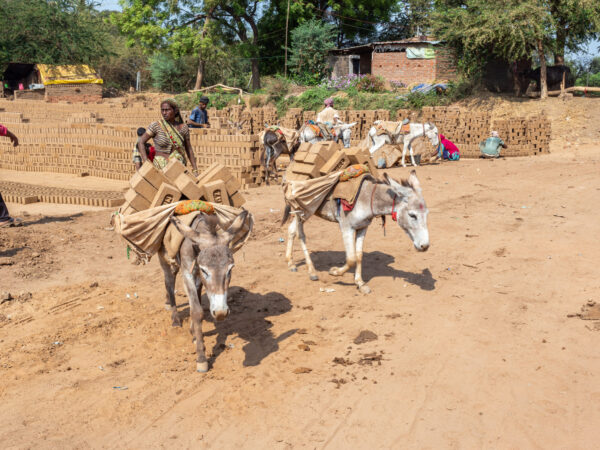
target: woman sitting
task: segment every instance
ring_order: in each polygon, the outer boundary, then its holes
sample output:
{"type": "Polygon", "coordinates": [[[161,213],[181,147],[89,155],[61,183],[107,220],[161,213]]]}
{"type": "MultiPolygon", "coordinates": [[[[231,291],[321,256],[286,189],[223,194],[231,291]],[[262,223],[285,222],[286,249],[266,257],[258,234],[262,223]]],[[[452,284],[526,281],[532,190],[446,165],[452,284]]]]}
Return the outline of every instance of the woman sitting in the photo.
{"type": "Polygon", "coordinates": [[[191,146],[189,129],[183,122],[180,112],[179,107],[175,101],[171,99],[166,99],[161,104],[161,111],[162,119],[150,124],[145,132],[140,138],[138,142],[138,149],[144,163],[148,158],[145,145],[150,138],[154,139],[155,154],[153,162],[154,166],[159,169],[164,169],[168,163],[170,159],[176,159],[185,165],[188,157],[195,174],[197,175],[197,167],[195,158],[191,146]]]}

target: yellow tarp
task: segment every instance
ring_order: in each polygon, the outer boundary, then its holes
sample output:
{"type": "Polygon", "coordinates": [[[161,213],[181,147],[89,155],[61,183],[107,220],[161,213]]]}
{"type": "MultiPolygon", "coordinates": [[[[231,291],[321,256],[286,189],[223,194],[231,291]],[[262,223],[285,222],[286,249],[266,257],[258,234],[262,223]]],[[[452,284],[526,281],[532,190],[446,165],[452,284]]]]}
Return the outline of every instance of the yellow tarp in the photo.
{"type": "Polygon", "coordinates": [[[103,80],[99,78],[95,70],[87,65],[52,65],[38,64],[37,67],[40,73],[42,83],[45,85],[70,84],[103,84],[103,80]]]}

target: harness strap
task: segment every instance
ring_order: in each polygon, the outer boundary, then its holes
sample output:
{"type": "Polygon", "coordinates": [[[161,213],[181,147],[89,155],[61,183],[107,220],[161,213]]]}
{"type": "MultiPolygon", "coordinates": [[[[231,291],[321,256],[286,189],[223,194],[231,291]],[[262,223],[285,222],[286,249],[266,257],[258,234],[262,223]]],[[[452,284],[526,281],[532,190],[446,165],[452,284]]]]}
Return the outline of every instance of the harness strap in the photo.
{"type": "Polygon", "coordinates": [[[393,219],[396,223],[397,221],[397,213],[395,210],[396,195],[395,193],[393,200],[391,216],[392,216],[392,221],[393,219]]]}

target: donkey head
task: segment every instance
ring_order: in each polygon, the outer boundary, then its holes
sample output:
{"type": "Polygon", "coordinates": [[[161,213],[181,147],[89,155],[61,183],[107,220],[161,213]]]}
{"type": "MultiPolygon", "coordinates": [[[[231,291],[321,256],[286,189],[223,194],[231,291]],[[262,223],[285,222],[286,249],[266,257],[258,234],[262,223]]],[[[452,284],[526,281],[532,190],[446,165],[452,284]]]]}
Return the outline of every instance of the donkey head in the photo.
{"type": "Polygon", "coordinates": [[[403,180],[400,184],[385,173],[384,175],[385,181],[396,196],[395,207],[395,219],[398,224],[407,234],[411,239],[415,248],[419,251],[426,251],[429,247],[429,236],[427,222],[428,209],[422,194],[420,183],[414,169],[407,180],[403,180]]]}
{"type": "Polygon", "coordinates": [[[198,220],[202,222],[199,231],[191,228],[175,218],[171,218],[171,222],[184,237],[192,241],[195,257],[194,265],[196,266],[210,303],[210,312],[215,320],[220,321],[226,318],[230,312],[227,302],[227,294],[234,262],[230,245],[235,236],[244,226],[248,213],[245,209],[237,217],[228,228],[221,233],[217,233],[217,219],[213,216],[206,216],[200,213],[198,220]]]}
{"type": "Polygon", "coordinates": [[[345,148],[349,148],[351,143],[351,137],[352,129],[358,122],[354,122],[346,124],[342,123],[333,126],[336,133],[336,143],[341,137],[343,144],[345,148]]]}
{"type": "Polygon", "coordinates": [[[439,132],[437,128],[434,124],[428,122],[424,124],[424,134],[430,141],[432,145],[432,146],[437,147],[439,144],[439,132]]]}

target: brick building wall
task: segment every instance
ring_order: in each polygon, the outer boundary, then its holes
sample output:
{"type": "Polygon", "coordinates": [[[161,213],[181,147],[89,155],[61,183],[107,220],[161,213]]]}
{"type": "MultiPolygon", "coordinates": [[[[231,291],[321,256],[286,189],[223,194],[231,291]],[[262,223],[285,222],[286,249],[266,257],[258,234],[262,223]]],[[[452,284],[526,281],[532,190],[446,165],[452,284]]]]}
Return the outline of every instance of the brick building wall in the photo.
{"type": "Polygon", "coordinates": [[[408,59],[405,51],[395,52],[373,52],[372,63],[372,74],[381,76],[390,81],[400,81],[408,85],[418,83],[430,82],[442,80],[452,80],[456,78],[456,67],[452,53],[449,50],[442,47],[436,47],[436,58],[432,59],[408,59]]]}
{"type": "Polygon", "coordinates": [[[47,85],[45,88],[45,100],[49,102],[71,101],[74,102],[93,102],[102,100],[102,84],[85,83],[83,84],[69,84],[47,85]]]}
{"type": "Polygon", "coordinates": [[[349,55],[329,55],[329,66],[332,70],[332,74],[338,77],[347,76],[349,73],[349,55]]]}

